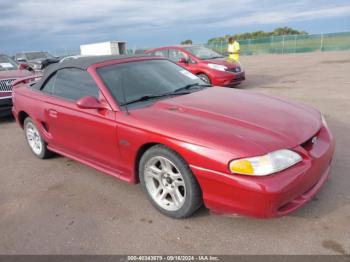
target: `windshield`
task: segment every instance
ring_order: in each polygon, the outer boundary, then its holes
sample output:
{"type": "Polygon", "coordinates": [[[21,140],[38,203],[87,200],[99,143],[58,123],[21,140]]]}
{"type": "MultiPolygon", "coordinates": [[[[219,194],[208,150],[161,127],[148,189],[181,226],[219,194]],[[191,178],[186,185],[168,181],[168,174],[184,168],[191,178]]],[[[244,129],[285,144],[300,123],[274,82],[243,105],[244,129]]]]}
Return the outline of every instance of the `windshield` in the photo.
{"type": "Polygon", "coordinates": [[[208,86],[201,79],[179,66],[167,60],[148,60],[144,61],[140,61],[118,64],[111,65],[100,68],[97,71],[104,82],[119,105],[127,104],[143,97],[159,96],[160,97],[168,95],[183,89],[187,90],[189,93],[189,89],[194,90],[208,86]]]}
{"type": "Polygon", "coordinates": [[[29,52],[25,54],[28,60],[42,59],[51,58],[55,58],[52,55],[47,52],[29,52]]]}
{"type": "Polygon", "coordinates": [[[185,47],[185,49],[200,59],[207,60],[205,59],[209,59],[222,58],[223,56],[208,48],[201,46],[188,46],[190,47],[185,47]]]}
{"type": "Polygon", "coordinates": [[[14,60],[9,57],[5,55],[0,55],[0,71],[16,70],[18,66],[17,64],[14,60]]]}

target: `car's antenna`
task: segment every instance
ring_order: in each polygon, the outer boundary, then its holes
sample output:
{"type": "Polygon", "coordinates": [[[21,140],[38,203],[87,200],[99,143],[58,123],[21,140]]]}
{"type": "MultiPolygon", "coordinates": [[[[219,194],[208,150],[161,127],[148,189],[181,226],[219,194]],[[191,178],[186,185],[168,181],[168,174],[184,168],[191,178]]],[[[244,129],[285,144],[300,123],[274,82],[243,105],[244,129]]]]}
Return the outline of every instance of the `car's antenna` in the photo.
{"type": "Polygon", "coordinates": [[[128,107],[127,103],[126,98],[124,87],[124,79],[122,79],[121,84],[121,86],[124,103],[123,103],[125,107],[125,111],[126,115],[129,115],[128,107]]]}

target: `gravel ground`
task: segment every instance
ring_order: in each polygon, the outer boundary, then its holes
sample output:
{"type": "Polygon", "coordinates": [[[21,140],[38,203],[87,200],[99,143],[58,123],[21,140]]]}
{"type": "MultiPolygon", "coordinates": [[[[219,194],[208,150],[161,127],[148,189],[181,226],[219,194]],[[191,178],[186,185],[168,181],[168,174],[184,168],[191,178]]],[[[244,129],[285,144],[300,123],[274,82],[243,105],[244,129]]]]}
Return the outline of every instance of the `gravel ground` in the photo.
{"type": "Polygon", "coordinates": [[[333,164],[331,177],[313,201],[289,216],[277,219],[261,220],[242,217],[222,216],[211,214],[204,207],[192,217],[184,220],[173,220],[158,213],[148,202],[143,194],[139,185],[131,185],[101,173],[64,157],[57,157],[44,161],[36,159],[29,150],[25,142],[23,132],[11,119],[0,119],[0,254],[350,254],[350,100],[350,52],[326,52],[318,53],[279,55],[265,55],[242,57],[242,63],[247,73],[247,81],[239,88],[295,100],[314,107],[323,112],[337,141],[337,147],[333,164]]]}

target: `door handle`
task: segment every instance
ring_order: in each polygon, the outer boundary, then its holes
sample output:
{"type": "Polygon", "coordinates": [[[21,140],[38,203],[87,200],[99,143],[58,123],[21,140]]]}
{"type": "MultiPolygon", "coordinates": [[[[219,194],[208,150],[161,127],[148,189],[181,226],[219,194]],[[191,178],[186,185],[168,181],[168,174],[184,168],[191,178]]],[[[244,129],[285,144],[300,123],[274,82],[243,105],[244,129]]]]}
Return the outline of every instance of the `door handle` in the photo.
{"type": "Polygon", "coordinates": [[[58,112],[54,110],[50,109],[49,112],[49,116],[51,116],[53,118],[57,118],[58,114],[58,112]]]}

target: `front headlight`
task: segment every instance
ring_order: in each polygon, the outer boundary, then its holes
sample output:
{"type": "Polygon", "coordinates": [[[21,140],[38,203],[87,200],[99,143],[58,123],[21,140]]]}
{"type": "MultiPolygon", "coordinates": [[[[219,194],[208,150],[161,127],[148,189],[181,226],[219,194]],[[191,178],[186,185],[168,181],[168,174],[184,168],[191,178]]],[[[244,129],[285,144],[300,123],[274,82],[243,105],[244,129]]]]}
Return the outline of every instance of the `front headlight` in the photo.
{"type": "Polygon", "coordinates": [[[215,70],[222,71],[226,71],[228,68],[227,67],[223,65],[213,64],[208,64],[208,67],[215,70]]]}
{"type": "Polygon", "coordinates": [[[302,157],[297,153],[293,151],[285,149],[281,149],[283,150],[278,150],[262,156],[240,159],[231,161],[229,165],[230,171],[233,173],[255,176],[264,176],[272,174],[283,170],[294,165],[302,160],[302,157]]]}

